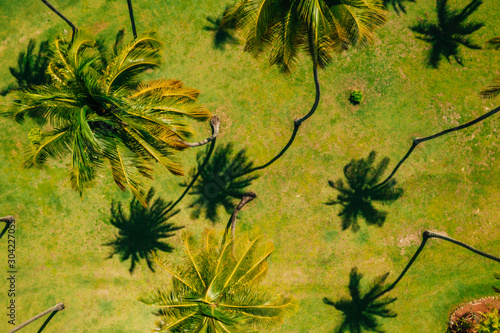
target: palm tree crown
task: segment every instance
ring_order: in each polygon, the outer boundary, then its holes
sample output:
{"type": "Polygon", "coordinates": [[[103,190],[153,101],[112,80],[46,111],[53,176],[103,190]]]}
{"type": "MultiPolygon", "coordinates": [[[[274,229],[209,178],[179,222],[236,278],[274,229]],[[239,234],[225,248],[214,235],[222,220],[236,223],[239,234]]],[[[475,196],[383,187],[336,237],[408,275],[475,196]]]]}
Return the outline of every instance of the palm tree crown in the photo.
{"type": "Polygon", "coordinates": [[[375,279],[372,285],[366,293],[362,296],[360,284],[363,275],[358,272],[355,266],[350,273],[350,279],[348,288],[350,295],[350,299],[344,298],[338,301],[332,301],[326,297],[322,299],[325,304],[333,306],[338,310],[342,312],[344,316],[343,322],[339,325],[339,332],[345,332],[346,330],[351,333],[361,333],[363,330],[377,332],[384,332],[379,328],[380,324],[377,321],[376,316],[387,318],[397,316],[392,310],[386,308],[386,306],[396,301],[396,298],[390,298],[378,299],[378,295],[384,290],[384,283],[389,273],[387,273],[375,279]]]}
{"type": "Polygon", "coordinates": [[[158,264],[172,276],[172,286],[168,289],[159,289],[139,299],[146,304],[159,308],[155,331],[168,332],[259,332],[266,331],[270,326],[282,322],[284,314],[292,309],[294,304],[292,299],[274,294],[258,286],[265,276],[268,268],[267,261],[274,249],[272,243],[261,244],[261,235],[244,242],[240,237],[233,252],[232,243],[228,236],[221,242],[213,230],[206,230],[200,245],[189,233],[184,233],[182,239],[186,258],[177,266],[166,263],[158,264]]]}
{"type": "Polygon", "coordinates": [[[380,211],[373,206],[372,202],[377,201],[383,203],[390,203],[398,199],[403,193],[403,189],[396,186],[396,181],[393,179],[383,186],[377,187],[378,182],[389,164],[389,158],[383,158],[377,166],[373,166],[377,154],[373,150],[369,155],[367,159],[354,159],[344,167],[344,173],[347,183],[346,185],[342,179],[335,181],[329,181],[329,185],[333,188],[339,191],[339,193],[336,200],[332,200],[326,205],[334,205],[339,204],[343,207],[338,215],[342,217],[342,230],[352,227],[353,232],[359,230],[359,226],[357,222],[359,214],[365,219],[367,223],[382,226],[385,221],[387,214],[385,211],[380,211]]]}
{"type": "Polygon", "coordinates": [[[20,122],[29,117],[41,125],[45,125],[44,140],[33,149],[26,162],[27,167],[43,164],[49,158],[71,154],[70,178],[72,187],[82,193],[85,186],[92,182],[98,168],[102,167],[105,160],[109,162],[114,180],[121,189],[130,188],[134,195],[145,205],[146,180],[152,177],[151,161],[159,162],[174,174],[182,174],[182,170],[173,157],[173,152],[187,147],[182,141],[192,133],[191,127],[184,121],[186,117],[205,121],[211,115],[208,110],[194,104],[199,92],[194,89],[184,87],[180,81],[163,79],[142,83],[139,78],[141,74],[160,65],[160,43],[154,32],[148,32],[135,39],[111,57],[109,61],[105,52],[92,38],[87,38],[79,34],[71,44],[57,39],[52,48],[52,59],[47,69],[52,78],[52,84],[33,87],[16,92],[19,107],[9,114],[20,122]]]}
{"type": "Polygon", "coordinates": [[[242,31],[246,41],[245,50],[258,54],[270,47],[271,51],[270,64],[277,64],[286,72],[290,71],[297,59],[299,50],[304,49],[311,55],[315,66],[324,67],[329,63],[332,57],[330,52],[346,49],[351,45],[372,41],[374,29],[386,22],[386,16],[382,2],[378,0],[320,0],[316,1],[308,0],[240,0],[226,11],[222,25],[229,22],[242,31]]]}

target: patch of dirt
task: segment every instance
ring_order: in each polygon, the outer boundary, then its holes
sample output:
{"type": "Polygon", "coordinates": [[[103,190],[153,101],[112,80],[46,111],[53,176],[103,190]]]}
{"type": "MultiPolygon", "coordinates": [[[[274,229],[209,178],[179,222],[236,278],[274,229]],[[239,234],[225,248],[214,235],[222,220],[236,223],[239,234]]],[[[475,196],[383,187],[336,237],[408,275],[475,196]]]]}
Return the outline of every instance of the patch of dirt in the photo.
{"type": "Polygon", "coordinates": [[[109,24],[108,22],[104,21],[101,22],[94,25],[89,29],[94,35],[97,34],[106,29],[109,24]]]}
{"type": "Polygon", "coordinates": [[[221,137],[225,135],[225,133],[228,133],[233,121],[231,119],[226,113],[227,108],[223,106],[222,107],[218,107],[213,114],[215,115],[219,115],[221,119],[220,132],[219,137],[221,137]]]}
{"type": "Polygon", "coordinates": [[[420,243],[421,239],[420,233],[416,233],[408,235],[407,236],[399,240],[397,245],[400,247],[407,247],[413,245],[417,245],[420,243]]]}
{"type": "Polygon", "coordinates": [[[481,313],[486,313],[495,310],[500,313],[500,296],[493,297],[487,297],[477,300],[472,301],[461,305],[450,315],[448,325],[449,332],[453,333],[458,332],[471,333],[475,333],[476,331],[473,327],[480,322],[481,318],[482,318],[481,313]],[[458,326],[460,322],[467,322],[471,328],[459,330],[459,326],[458,326]]]}

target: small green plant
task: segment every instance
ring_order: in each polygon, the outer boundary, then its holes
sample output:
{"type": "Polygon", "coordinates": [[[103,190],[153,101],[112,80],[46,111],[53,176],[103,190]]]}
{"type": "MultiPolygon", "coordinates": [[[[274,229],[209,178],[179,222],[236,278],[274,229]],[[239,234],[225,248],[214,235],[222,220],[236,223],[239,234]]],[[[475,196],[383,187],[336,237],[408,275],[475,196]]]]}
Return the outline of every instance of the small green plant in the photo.
{"type": "Polygon", "coordinates": [[[349,99],[350,102],[355,105],[359,104],[362,100],[363,96],[362,92],[359,90],[355,90],[351,92],[349,99]]]}
{"type": "Polygon", "coordinates": [[[483,313],[482,316],[483,317],[479,323],[475,328],[477,333],[500,333],[500,315],[498,310],[494,310],[492,311],[487,313],[483,313]]]}
{"type": "Polygon", "coordinates": [[[37,145],[41,143],[43,140],[43,134],[39,127],[33,127],[30,131],[28,135],[28,137],[30,141],[33,145],[37,145]]]}
{"type": "Polygon", "coordinates": [[[473,321],[471,321],[469,316],[463,316],[465,317],[458,318],[458,319],[455,323],[453,328],[447,332],[458,333],[467,333],[471,332],[472,329],[474,325],[473,326],[473,321]]]}

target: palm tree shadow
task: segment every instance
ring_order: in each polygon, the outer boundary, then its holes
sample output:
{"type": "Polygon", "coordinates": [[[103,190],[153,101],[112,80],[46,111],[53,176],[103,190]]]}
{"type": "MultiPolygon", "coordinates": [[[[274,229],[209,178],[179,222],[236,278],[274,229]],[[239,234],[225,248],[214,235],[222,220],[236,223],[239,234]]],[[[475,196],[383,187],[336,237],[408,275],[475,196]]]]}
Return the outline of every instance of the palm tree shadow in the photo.
{"type": "Polygon", "coordinates": [[[146,199],[148,205],[147,209],[134,197],[129,205],[129,212],[125,213],[121,203],[112,202],[110,223],[120,230],[113,241],[103,244],[112,248],[112,252],[106,259],[110,259],[116,254],[120,257],[120,261],[131,260],[131,265],[128,272],[132,273],[140,259],[145,259],[150,270],[154,272],[152,265],[152,252],[162,251],[165,252],[172,252],[174,248],[163,239],[174,236],[175,231],[184,227],[182,226],[175,226],[174,223],[167,222],[170,218],[177,214],[179,210],[168,213],[167,210],[172,202],[166,202],[159,197],[152,201],[155,193],[152,187],[148,193],[146,199]]]}
{"type": "Polygon", "coordinates": [[[465,22],[469,16],[475,12],[482,3],[482,0],[473,0],[462,10],[451,10],[447,4],[447,0],[437,0],[437,11],[438,23],[430,22],[426,19],[419,19],[419,23],[409,28],[417,34],[417,38],[427,42],[431,44],[431,49],[428,56],[428,65],[434,68],[438,68],[441,58],[444,57],[451,63],[450,58],[453,58],[458,64],[463,65],[462,61],[460,57],[459,46],[461,45],[471,49],[481,49],[481,46],[472,42],[469,35],[483,27],[484,23],[470,22],[465,22]]]}
{"type": "Polygon", "coordinates": [[[35,53],[36,42],[34,39],[30,39],[26,52],[20,52],[18,56],[16,67],[8,67],[11,74],[16,80],[16,82],[10,84],[5,87],[0,89],[0,95],[5,96],[10,92],[18,88],[44,84],[48,83],[50,81],[50,77],[46,73],[47,68],[50,60],[49,53],[49,41],[42,41],[39,46],[38,53],[35,53]]]}
{"type": "MultiPolygon", "coordinates": [[[[247,176],[243,175],[252,168],[253,162],[249,161],[245,149],[235,152],[232,143],[228,144],[217,148],[209,162],[201,172],[197,181],[193,186],[189,194],[194,196],[194,200],[189,207],[194,209],[192,215],[193,218],[198,218],[202,213],[208,219],[215,223],[217,219],[219,207],[223,207],[228,214],[231,214],[234,208],[235,200],[241,199],[247,188],[259,175],[247,176]]],[[[202,163],[204,158],[205,153],[201,152],[197,155],[198,163],[198,167],[190,171],[192,175],[196,174],[199,167],[202,163]]],[[[185,183],[180,186],[188,186],[185,183]]]]}
{"type": "Polygon", "coordinates": [[[399,15],[402,13],[406,14],[407,13],[406,11],[405,2],[409,2],[413,3],[417,2],[414,0],[384,0],[383,3],[386,8],[389,8],[390,6],[393,8],[397,15],[399,15]]]}
{"type": "Polygon", "coordinates": [[[342,322],[338,327],[336,331],[341,332],[349,331],[350,332],[361,332],[364,330],[378,332],[384,332],[380,329],[380,325],[377,321],[376,316],[386,318],[396,317],[396,313],[386,307],[397,300],[394,298],[387,297],[379,299],[385,289],[384,284],[389,272],[376,278],[365,294],[361,293],[360,282],[363,276],[358,272],[355,266],[350,273],[350,279],[348,288],[350,294],[350,298],[343,298],[338,301],[333,301],[324,296],[323,302],[328,305],[333,306],[338,310],[342,312],[344,317],[342,322]]]}
{"type": "MultiPolygon", "coordinates": [[[[226,22],[225,26],[221,28],[222,19],[224,15],[218,17],[213,17],[209,16],[205,18],[208,22],[210,24],[202,28],[206,31],[210,31],[214,33],[213,46],[216,49],[221,50],[225,50],[226,45],[234,45],[238,44],[238,39],[234,35],[234,31],[233,29],[235,25],[234,22],[226,22]]],[[[228,8],[227,6],[225,12],[228,8]]]]}
{"type": "Polygon", "coordinates": [[[344,166],[344,174],[346,179],[346,183],[341,179],[328,182],[330,186],[339,192],[336,199],[325,203],[328,205],[336,205],[338,204],[342,206],[340,213],[342,230],[347,230],[350,226],[353,232],[359,231],[358,217],[363,217],[368,224],[381,227],[385,221],[387,216],[387,212],[379,210],[373,206],[374,200],[383,204],[388,204],[393,202],[402,196],[403,192],[402,188],[396,186],[396,180],[393,179],[383,186],[379,187],[376,186],[387,167],[389,163],[389,158],[382,159],[378,165],[374,166],[376,156],[376,152],[372,151],[366,159],[354,159],[344,166]]]}
{"type": "Polygon", "coordinates": [[[12,223],[7,222],[3,229],[0,233],[0,239],[2,238],[9,228],[11,224],[12,223]]]}

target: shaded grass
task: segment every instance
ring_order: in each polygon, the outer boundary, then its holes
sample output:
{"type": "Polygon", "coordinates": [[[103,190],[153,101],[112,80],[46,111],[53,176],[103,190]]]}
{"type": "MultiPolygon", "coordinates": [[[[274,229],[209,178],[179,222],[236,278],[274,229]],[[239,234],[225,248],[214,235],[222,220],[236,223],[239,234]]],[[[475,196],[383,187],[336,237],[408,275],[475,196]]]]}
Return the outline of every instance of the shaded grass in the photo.
{"type": "MultiPolygon", "coordinates": [[[[375,47],[337,56],[329,68],[319,74],[324,94],[316,114],[304,124],[293,145],[282,159],[264,171],[251,187],[259,196],[239,215],[238,230],[261,229],[276,245],[266,283],[298,298],[302,310],[274,332],[331,332],[341,316],[321,302],[322,297],[344,294],[350,268],[357,265],[368,280],[389,270],[389,280],[397,276],[417,247],[424,228],[442,231],[486,251],[498,253],[499,178],[498,120],[496,116],[477,126],[419,146],[396,176],[406,195],[388,209],[390,214],[382,229],[362,226],[359,234],[342,233],[336,211],[322,204],[332,195],[326,180],[342,177],[342,167],[353,158],[363,157],[373,149],[395,162],[407,151],[413,137],[427,135],[476,117],[495,105],[495,101],[481,101],[477,93],[493,79],[492,68],[498,68],[500,52],[462,50],[465,67],[443,62],[438,70],[425,67],[426,43],[415,39],[408,27],[434,7],[432,2],[419,1],[407,7],[408,14],[398,17],[391,12],[389,23],[380,31],[375,47]],[[354,108],[347,99],[350,89],[362,89],[365,100],[354,108]]],[[[0,189],[0,211],[17,216],[18,323],[60,301],[67,305],[44,331],[107,332],[147,332],[155,320],[149,309],[135,300],[140,293],[170,280],[165,273],[151,274],[143,264],[131,278],[126,265],[116,260],[104,260],[108,250],[101,245],[115,232],[108,223],[110,200],[129,201],[130,194],[119,191],[104,168],[95,187],[87,191],[82,199],[69,189],[66,160],[51,162],[44,170],[22,170],[22,148],[29,144],[30,123],[20,126],[1,118],[0,146],[2,185],[0,189]]],[[[158,76],[178,79],[201,91],[200,102],[223,117],[218,146],[235,141],[235,149],[245,149],[257,166],[279,151],[293,129],[292,120],[310,108],[314,94],[310,61],[306,58],[291,76],[281,76],[276,68],[269,68],[264,57],[257,60],[242,52],[241,46],[228,45],[223,52],[212,48],[213,35],[203,29],[207,16],[218,16],[226,5],[215,1],[164,3],[134,1],[138,32],[157,27],[165,42],[164,65],[158,76]]],[[[497,266],[438,240],[427,248],[392,295],[399,298],[392,307],[399,317],[383,322],[387,332],[443,332],[448,315],[458,303],[491,294],[491,277],[497,266]]],[[[31,38],[44,39],[70,29],[39,2],[24,4],[9,2],[0,4],[0,83],[11,82],[8,69],[31,38]]],[[[120,27],[127,28],[126,39],[131,37],[126,4],[116,1],[60,1],[60,9],[80,27],[112,40],[120,27]]],[[[472,18],[486,25],[473,36],[478,42],[500,34],[500,27],[494,19],[499,10],[493,2],[485,2],[472,18]]],[[[175,200],[183,189],[177,185],[181,181],[158,168],[154,186],[166,200],[175,200]]],[[[190,210],[184,209],[173,220],[198,234],[210,221],[189,219],[190,210]]],[[[196,163],[196,149],[182,155],[186,172],[196,163]]],[[[167,258],[178,258],[180,240],[176,237],[171,239],[176,251],[167,258]]],[[[210,135],[210,129],[195,124],[200,138],[210,135]]],[[[452,3],[461,9],[467,2],[460,0],[452,3]]],[[[0,321],[0,331],[6,331],[6,321],[0,321]]],[[[1,247],[3,257],[7,251],[2,239],[1,247]]],[[[186,199],[178,208],[185,208],[190,203],[186,199]]],[[[26,332],[36,332],[36,327],[26,327],[26,332]]]]}

